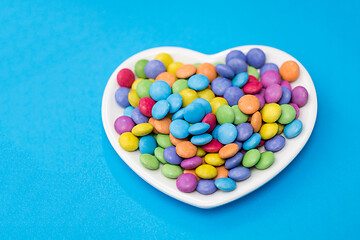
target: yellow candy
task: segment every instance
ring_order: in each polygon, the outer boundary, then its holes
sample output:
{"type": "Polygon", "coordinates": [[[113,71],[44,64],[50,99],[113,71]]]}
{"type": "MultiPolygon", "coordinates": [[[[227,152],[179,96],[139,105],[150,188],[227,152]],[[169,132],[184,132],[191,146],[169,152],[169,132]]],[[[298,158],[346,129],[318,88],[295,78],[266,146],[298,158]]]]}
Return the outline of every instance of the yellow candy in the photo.
{"type": "Polygon", "coordinates": [[[139,124],[132,128],[132,133],[136,136],[144,136],[150,134],[153,130],[153,125],[149,123],[143,123],[139,124]]]}
{"type": "Polygon", "coordinates": [[[267,124],[263,124],[259,132],[260,136],[261,134],[262,139],[267,140],[273,137],[277,134],[279,128],[277,123],[265,123],[267,124]]]}
{"type": "Polygon", "coordinates": [[[169,65],[167,68],[167,72],[173,73],[176,77],[176,72],[179,67],[183,65],[183,63],[178,62],[174,62],[170,64],[169,65]]]}
{"type": "Polygon", "coordinates": [[[193,101],[198,98],[198,95],[196,91],[192,89],[184,89],[178,94],[180,94],[183,100],[182,107],[186,107],[188,105],[193,101]]]}
{"type": "Polygon", "coordinates": [[[136,107],[134,108],[138,107],[140,99],[136,92],[137,91],[133,89],[133,90],[130,91],[128,95],[128,99],[131,106],[136,107]]]}
{"type": "Polygon", "coordinates": [[[277,122],[278,126],[278,130],[277,135],[281,134],[283,132],[285,125],[278,123],[277,122]]]}
{"type": "Polygon", "coordinates": [[[153,82],[155,82],[155,80],[153,79],[147,79],[153,82]]]}
{"type": "Polygon", "coordinates": [[[165,53],[160,53],[156,55],[155,58],[155,59],[160,61],[164,63],[165,67],[168,67],[172,62],[173,64],[173,60],[172,58],[169,54],[165,53]]]}
{"type": "Polygon", "coordinates": [[[269,103],[271,104],[265,104],[261,111],[260,112],[262,116],[262,120],[267,123],[272,123],[276,122],[279,118],[281,114],[281,108],[278,104],[274,103],[269,103]]]}
{"type": "Polygon", "coordinates": [[[209,102],[213,99],[215,98],[215,94],[209,89],[205,89],[198,92],[199,99],[200,98],[202,98],[208,101],[209,102]]]}
{"type": "Polygon", "coordinates": [[[228,105],[227,101],[224,98],[220,97],[217,97],[213,98],[210,102],[210,104],[212,108],[212,113],[215,114],[216,114],[217,109],[221,106],[224,105],[228,105]]]}
{"type": "Polygon", "coordinates": [[[204,164],[196,168],[195,172],[197,176],[203,179],[211,179],[217,176],[217,169],[213,166],[206,164],[204,164]]]}
{"type": "Polygon", "coordinates": [[[120,145],[124,150],[129,151],[134,151],[138,149],[139,145],[139,140],[133,133],[129,132],[124,132],[126,133],[121,134],[119,140],[120,145]]]}
{"type": "Polygon", "coordinates": [[[202,157],[207,153],[200,147],[197,148],[196,156],[198,157],[202,157]]]}
{"type": "Polygon", "coordinates": [[[218,153],[210,153],[206,155],[205,156],[205,162],[211,165],[216,166],[220,166],[224,164],[225,162],[225,160],[221,158],[220,158],[218,153]]]}
{"type": "Polygon", "coordinates": [[[137,78],[139,79],[136,79],[133,83],[131,87],[131,89],[136,90],[136,88],[139,82],[145,79],[141,78],[137,78]]]}

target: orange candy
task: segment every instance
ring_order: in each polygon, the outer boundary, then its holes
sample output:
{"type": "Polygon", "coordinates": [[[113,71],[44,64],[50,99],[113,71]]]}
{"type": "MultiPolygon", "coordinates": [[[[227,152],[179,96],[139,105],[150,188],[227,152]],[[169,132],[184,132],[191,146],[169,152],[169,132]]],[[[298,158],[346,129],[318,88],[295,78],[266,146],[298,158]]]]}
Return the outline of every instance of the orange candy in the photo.
{"type": "Polygon", "coordinates": [[[293,61],[285,61],[281,66],[279,72],[283,80],[290,82],[296,81],[298,77],[300,72],[299,67],[297,63],[293,61]]]}
{"type": "Polygon", "coordinates": [[[189,141],[183,141],[176,145],[176,152],[180,157],[185,158],[190,158],[195,156],[197,151],[197,147],[189,141]]]}
{"type": "Polygon", "coordinates": [[[228,144],[222,147],[219,152],[219,157],[223,159],[229,158],[235,155],[239,150],[239,146],[235,143],[230,143],[232,144],[228,144]]]}
{"type": "Polygon", "coordinates": [[[172,122],[170,118],[166,117],[160,120],[158,120],[154,119],[154,125],[153,125],[156,130],[160,133],[165,134],[170,134],[170,132],[169,127],[171,122],[172,122]]]}
{"type": "Polygon", "coordinates": [[[169,135],[170,141],[172,144],[176,146],[177,145],[180,143],[188,140],[187,138],[183,139],[180,139],[176,138],[170,133],[169,135]]]}
{"type": "Polygon", "coordinates": [[[239,99],[238,106],[241,111],[246,114],[252,114],[259,110],[260,106],[260,103],[257,97],[253,95],[244,95],[239,99]]]}
{"type": "Polygon", "coordinates": [[[225,168],[224,164],[223,166],[217,167],[216,166],[217,172],[217,176],[213,179],[215,180],[219,178],[224,178],[228,177],[228,173],[229,171],[225,168]]]}
{"type": "Polygon", "coordinates": [[[182,172],[185,173],[190,173],[194,175],[194,177],[195,175],[198,181],[201,179],[196,175],[195,170],[196,169],[186,169],[182,172]]]}
{"type": "Polygon", "coordinates": [[[173,84],[176,80],[175,76],[172,73],[168,72],[162,72],[164,73],[161,73],[156,77],[155,81],[161,80],[167,82],[170,86],[171,88],[173,84]]]}
{"type": "Polygon", "coordinates": [[[149,120],[149,123],[154,127],[153,130],[154,133],[156,134],[160,133],[155,129],[155,120],[152,116],[149,120]]]}
{"type": "Polygon", "coordinates": [[[176,73],[176,77],[183,79],[188,78],[195,74],[196,72],[196,67],[194,65],[190,64],[184,64],[177,69],[176,73]]]}
{"type": "Polygon", "coordinates": [[[250,122],[253,128],[255,133],[259,132],[260,129],[262,125],[262,117],[259,111],[258,111],[254,113],[251,118],[251,122],[250,122]]]}
{"type": "Polygon", "coordinates": [[[215,68],[212,64],[208,63],[201,63],[197,68],[196,74],[202,74],[208,77],[210,82],[210,83],[217,77],[217,73],[215,68]]]}

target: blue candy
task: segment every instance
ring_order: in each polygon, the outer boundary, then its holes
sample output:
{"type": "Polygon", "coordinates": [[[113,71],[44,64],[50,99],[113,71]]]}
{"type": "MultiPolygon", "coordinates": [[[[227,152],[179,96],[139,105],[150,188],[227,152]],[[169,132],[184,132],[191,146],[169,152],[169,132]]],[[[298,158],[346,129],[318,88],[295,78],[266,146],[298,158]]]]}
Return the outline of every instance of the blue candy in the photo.
{"type": "Polygon", "coordinates": [[[229,169],[228,175],[230,178],[236,181],[242,181],[250,177],[251,172],[248,168],[241,166],[237,167],[236,167],[230,170],[229,169]]]}
{"type": "Polygon", "coordinates": [[[265,62],[266,58],[264,53],[261,49],[257,48],[253,48],[248,52],[246,56],[247,60],[247,63],[251,66],[256,67],[254,68],[259,68],[263,66],[265,62]]]}
{"type": "Polygon", "coordinates": [[[164,63],[158,60],[150,60],[145,66],[144,71],[147,78],[152,79],[156,79],[157,76],[161,73],[166,71],[166,67],[165,67],[164,63]]]}
{"type": "Polygon", "coordinates": [[[245,141],[249,139],[253,133],[253,128],[251,124],[249,123],[242,123],[238,125],[237,126],[237,140],[240,141],[245,141]]]}
{"type": "Polygon", "coordinates": [[[190,123],[194,123],[199,122],[203,119],[205,115],[205,111],[201,104],[197,103],[192,103],[185,107],[184,118],[184,119],[190,123]]]}
{"type": "Polygon", "coordinates": [[[282,96],[278,103],[279,105],[284,104],[288,104],[290,102],[291,98],[291,92],[288,88],[283,86],[282,89],[282,96]]]}
{"type": "Polygon", "coordinates": [[[191,89],[197,90],[197,91],[205,89],[209,84],[209,80],[207,76],[201,74],[198,74],[191,76],[188,81],[188,87],[191,89]]]}
{"type": "Polygon", "coordinates": [[[239,99],[244,95],[243,91],[238,87],[230,87],[226,89],[223,96],[227,101],[229,105],[229,106],[233,106],[238,104],[239,99]]]}
{"type": "Polygon", "coordinates": [[[178,165],[182,162],[183,159],[176,153],[176,147],[174,146],[170,146],[166,148],[165,149],[163,153],[164,158],[167,162],[171,164],[178,165]]]}
{"type": "Polygon", "coordinates": [[[206,133],[204,134],[194,136],[191,138],[191,142],[195,145],[204,145],[210,142],[213,138],[211,134],[206,133]]]}
{"type": "Polygon", "coordinates": [[[241,162],[243,158],[243,154],[240,152],[239,152],[234,155],[234,156],[230,158],[225,161],[225,168],[227,169],[231,169],[237,167],[241,162]]]}
{"type": "Polygon", "coordinates": [[[208,195],[214,193],[217,189],[215,185],[215,181],[211,179],[207,180],[206,179],[202,179],[198,181],[198,184],[196,190],[200,193],[206,195],[208,195]]]}
{"type": "Polygon", "coordinates": [[[214,139],[218,139],[218,136],[220,125],[216,125],[212,132],[212,135],[214,139]]]}
{"type": "Polygon", "coordinates": [[[194,124],[188,129],[189,133],[193,135],[197,135],[205,133],[210,127],[210,125],[206,123],[196,123],[194,124]]]}
{"type": "Polygon", "coordinates": [[[147,123],[148,123],[149,120],[150,119],[141,113],[139,108],[137,107],[135,108],[134,108],[131,114],[131,117],[136,124],[147,123]]]}
{"type": "Polygon", "coordinates": [[[192,101],[194,102],[191,103],[198,103],[202,105],[205,111],[205,114],[207,114],[211,113],[212,109],[212,108],[209,102],[205,99],[201,98],[198,98],[192,101]]]}
{"type": "Polygon", "coordinates": [[[177,111],[177,112],[173,114],[172,119],[173,120],[179,119],[183,119],[184,118],[185,108],[183,108],[177,111]]]}
{"type": "Polygon", "coordinates": [[[232,79],[232,86],[237,87],[242,87],[247,83],[249,76],[247,72],[243,72],[238,74],[232,79]]]}
{"type": "Polygon", "coordinates": [[[156,147],[157,147],[157,143],[154,137],[150,135],[146,135],[148,136],[141,137],[139,141],[139,149],[142,154],[149,154],[153,155],[156,147]]]}
{"type": "Polygon", "coordinates": [[[243,72],[246,72],[247,70],[247,65],[246,61],[236,58],[232,59],[227,62],[227,64],[234,72],[236,74],[243,72]]]}
{"type": "Polygon", "coordinates": [[[260,76],[261,76],[266,72],[270,70],[272,70],[278,72],[279,72],[279,69],[277,65],[273,63],[267,63],[263,65],[260,70],[260,76]]]}
{"type": "Polygon", "coordinates": [[[284,147],[285,143],[285,139],[284,137],[280,135],[276,135],[276,136],[266,141],[264,146],[267,151],[270,151],[275,152],[280,150],[284,147]]]}
{"type": "Polygon", "coordinates": [[[284,129],[284,133],[287,138],[293,138],[299,135],[302,129],[302,123],[299,119],[295,119],[290,123],[286,125],[284,129]]]}
{"type": "Polygon", "coordinates": [[[174,113],[176,112],[181,108],[183,100],[182,99],[181,95],[179,93],[175,93],[173,94],[172,94],[166,99],[169,103],[170,107],[169,113],[174,113]]]}
{"type": "Polygon", "coordinates": [[[243,143],[239,141],[235,141],[234,143],[238,145],[239,149],[239,152],[242,148],[243,143]]]}
{"type": "Polygon", "coordinates": [[[218,134],[218,138],[219,142],[225,145],[230,143],[234,142],[237,136],[237,129],[233,124],[229,123],[225,123],[219,127],[218,134]]]}
{"type": "Polygon", "coordinates": [[[123,114],[125,116],[131,117],[132,113],[132,112],[134,109],[134,107],[130,106],[129,106],[125,108],[123,114]]]}
{"type": "Polygon", "coordinates": [[[257,147],[261,140],[261,135],[258,133],[254,133],[250,138],[243,143],[243,149],[247,151],[256,147],[257,147]]]}
{"type": "Polygon", "coordinates": [[[238,50],[233,50],[229,52],[226,57],[226,63],[227,63],[232,59],[237,58],[235,59],[240,59],[246,62],[246,58],[245,54],[242,51],[238,50]]]}
{"type": "Polygon", "coordinates": [[[130,104],[128,100],[128,94],[130,90],[130,89],[125,87],[121,87],[117,89],[115,93],[115,99],[116,101],[120,106],[125,108],[126,107],[130,106],[130,104]]]}
{"type": "Polygon", "coordinates": [[[230,80],[226,78],[222,77],[217,77],[219,78],[214,79],[211,84],[211,88],[215,95],[219,96],[223,96],[226,89],[232,86],[232,84],[230,80]]]}
{"type": "Polygon", "coordinates": [[[153,107],[152,110],[152,117],[156,119],[161,119],[165,117],[168,113],[170,109],[170,105],[167,100],[161,100],[157,102],[156,102],[153,107]]]}
{"type": "Polygon", "coordinates": [[[175,138],[179,138],[180,139],[185,138],[189,135],[189,131],[188,130],[190,126],[189,123],[184,120],[180,119],[176,119],[178,120],[173,120],[170,124],[169,128],[170,132],[175,138]]]}
{"type": "Polygon", "coordinates": [[[218,64],[214,67],[216,68],[216,72],[221,76],[225,77],[226,78],[233,78],[235,74],[231,67],[224,64],[218,64]]]}
{"type": "Polygon", "coordinates": [[[167,82],[159,80],[151,84],[149,91],[150,96],[153,100],[158,101],[167,99],[170,95],[172,91],[170,86],[167,82]]]}
{"type": "Polygon", "coordinates": [[[224,191],[228,192],[229,191],[233,191],[236,187],[236,182],[230,178],[218,178],[215,182],[216,187],[221,190],[224,191]]]}

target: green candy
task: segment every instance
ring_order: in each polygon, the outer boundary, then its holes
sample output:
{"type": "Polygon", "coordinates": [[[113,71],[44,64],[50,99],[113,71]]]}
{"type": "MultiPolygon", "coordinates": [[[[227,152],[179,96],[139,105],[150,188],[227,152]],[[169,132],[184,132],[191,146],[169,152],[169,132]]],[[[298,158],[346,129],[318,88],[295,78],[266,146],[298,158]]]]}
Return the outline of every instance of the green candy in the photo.
{"type": "Polygon", "coordinates": [[[137,86],[136,88],[136,92],[140,99],[141,98],[146,97],[150,97],[150,95],[149,90],[152,83],[153,82],[147,79],[143,79],[145,80],[140,81],[137,86]]]}
{"type": "Polygon", "coordinates": [[[248,74],[253,76],[258,79],[259,79],[259,73],[257,69],[251,66],[248,66],[247,74],[248,72],[248,74]]]}
{"type": "Polygon", "coordinates": [[[266,151],[266,152],[261,153],[260,159],[256,165],[255,166],[257,169],[262,170],[269,168],[273,163],[275,159],[274,154],[274,153],[270,151],[266,151]]]}
{"type": "Polygon", "coordinates": [[[188,88],[188,80],[182,79],[178,79],[178,81],[177,79],[173,85],[172,84],[172,89],[173,93],[178,93],[182,91],[183,90],[188,88]]]}
{"type": "Polygon", "coordinates": [[[193,64],[195,67],[197,67],[201,64],[200,63],[197,63],[193,64]]]}
{"type": "Polygon", "coordinates": [[[242,162],[244,167],[248,167],[246,168],[252,167],[258,163],[260,159],[260,154],[259,150],[255,149],[250,149],[252,150],[247,151],[244,156],[242,162]]]}
{"type": "Polygon", "coordinates": [[[136,75],[140,78],[145,78],[147,77],[144,71],[145,67],[145,66],[148,62],[148,60],[144,59],[142,59],[138,61],[135,65],[135,71],[136,75]]]}
{"type": "Polygon", "coordinates": [[[225,64],[222,62],[217,62],[212,64],[214,65],[212,66],[215,66],[219,64],[225,64]]]}
{"type": "Polygon", "coordinates": [[[157,147],[156,149],[155,147],[154,154],[155,156],[161,163],[166,164],[167,162],[164,157],[163,154],[164,150],[165,149],[161,147],[157,147]]]}
{"type": "Polygon", "coordinates": [[[168,178],[175,179],[179,177],[183,172],[181,167],[177,165],[168,164],[164,164],[161,168],[161,171],[164,176],[168,178]]]}
{"type": "Polygon", "coordinates": [[[245,114],[239,109],[238,105],[235,105],[230,108],[232,108],[235,115],[234,124],[237,125],[241,123],[243,123],[247,122],[248,118],[249,118],[247,114],[245,114]]]}
{"type": "Polygon", "coordinates": [[[156,140],[159,146],[165,149],[166,148],[170,146],[174,146],[173,145],[170,140],[169,135],[165,134],[159,134],[156,136],[156,140]]]}
{"type": "Polygon", "coordinates": [[[283,104],[279,107],[281,107],[281,114],[279,120],[278,118],[278,123],[283,124],[288,124],[292,122],[295,119],[296,115],[296,111],[294,107],[288,104],[283,104]]]}
{"type": "Polygon", "coordinates": [[[228,105],[223,105],[219,107],[216,112],[216,116],[218,123],[222,125],[222,124],[227,123],[233,123],[235,119],[235,114],[232,108],[228,105]]]}
{"type": "Polygon", "coordinates": [[[146,168],[151,170],[155,170],[159,168],[159,161],[153,155],[149,154],[143,154],[141,155],[140,156],[140,161],[142,165],[146,168]]]}

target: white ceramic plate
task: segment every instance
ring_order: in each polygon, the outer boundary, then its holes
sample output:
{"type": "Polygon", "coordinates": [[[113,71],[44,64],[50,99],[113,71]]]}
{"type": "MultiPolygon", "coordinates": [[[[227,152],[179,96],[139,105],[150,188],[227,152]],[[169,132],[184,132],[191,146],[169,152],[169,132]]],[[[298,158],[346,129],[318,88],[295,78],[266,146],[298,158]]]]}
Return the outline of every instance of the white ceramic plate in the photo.
{"type": "Polygon", "coordinates": [[[111,144],[123,161],[144,180],[162,192],[174,198],[194,206],[202,208],[213,208],[233,201],[242,197],[258,188],[270,180],[283,170],[296,156],[303,148],[310,136],[315,123],[317,112],[317,100],[315,88],[311,78],[309,74],[300,62],[288,54],[280,50],[271,47],[254,45],[249,45],[226,50],[222,52],[212,55],[208,55],[184,48],[174,47],[162,47],[149,49],[136,54],[132,56],[122,63],[112,74],[107,84],[103,95],[102,106],[102,119],[105,131],[111,144]],[[275,154],[275,162],[271,167],[265,170],[252,169],[250,178],[244,181],[237,183],[237,188],[231,192],[223,192],[219,190],[211,195],[202,195],[196,191],[192,193],[182,193],[176,187],[176,180],[169,179],[162,175],[160,169],[154,171],[144,168],[139,161],[140,151],[126,152],[120,146],[118,141],[119,135],[114,129],[114,121],[123,114],[123,109],[116,102],[114,96],[115,92],[118,88],[116,77],[119,70],[123,68],[128,68],[134,70],[135,63],[140,59],[153,59],[156,54],[164,52],[170,54],[176,62],[189,63],[198,63],[207,62],[211,63],[220,62],[225,62],[225,58],[228,52],[234,49],[242,50],[245,54],[251,49],[256,47],[262,49],[266,55],[266,62],[271,62],[276,63],[279,67],[284,62],[288,60],[294,60],[300,65],[300,75],[298,80],[291,84],[294,87],[299,85],[303,86],[308,90],[309,96],[308,104],[301,108],[299,119],[303,122],[303,129],[299,136],[293,139],[287,139],[285,147],[280,151],[275,154]]]}

